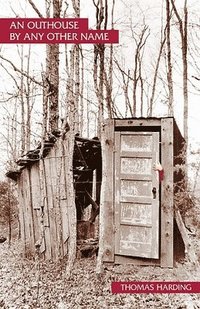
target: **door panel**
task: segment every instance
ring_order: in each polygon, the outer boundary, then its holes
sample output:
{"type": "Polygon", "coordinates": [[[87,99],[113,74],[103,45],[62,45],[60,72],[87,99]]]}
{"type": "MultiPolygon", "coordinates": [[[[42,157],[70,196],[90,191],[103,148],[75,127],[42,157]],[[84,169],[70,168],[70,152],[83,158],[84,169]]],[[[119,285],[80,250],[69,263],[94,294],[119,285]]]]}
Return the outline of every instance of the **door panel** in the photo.
{"type": "MultiPolygon", "coordinates": [[[[132,139],[132,134],[128,133],[129,134],[123,133],[121,136],[121,151],[138,152],[151,152],[152,148],[152,136],[148,134],[149,135],[141,135],[141,133],[137,135],[134,132],[134,139],[132,139]]],[[[115,133],[118,134],[118,133],[119,132],[115,133]]]]}
{"type": "Polygon", "coordinates": [[[121,173],[130,174],[140,174],[145,175],[145,174],[149,175],[151,174],[152,160],[151,158],[129,158],[121,157],[121,173]]]}
{"type": "Polygon", "coordinates": [[[116,231],[115,238],[115,254],[124,255],[139,257],[154,258],[159,258],[159,223],[159,184],[157,172],[153,170],[153,164],[159,161],[159,132],[116,132],[115,137],[115,222],[116,231]],[[156,194],[151,193],[154,187],[156,194]]]}
{"type": "Polygon", "coordinates": [[[147,204],[125,203],[121,203],[121,224],[138,225],[136,224],[145,225],[152,225],[152,209],[151,205],[147,204]]]}
{"type": "Polygon", "coordinates": [[[147,197],[151,197],[152,195],[151,189],[151,185],[150,181],[146,181],[140,180],[142,181],[134,180],[127,180],[121,179],[121,196],[124,197],[143,197],[143,196],[147,197]]]}

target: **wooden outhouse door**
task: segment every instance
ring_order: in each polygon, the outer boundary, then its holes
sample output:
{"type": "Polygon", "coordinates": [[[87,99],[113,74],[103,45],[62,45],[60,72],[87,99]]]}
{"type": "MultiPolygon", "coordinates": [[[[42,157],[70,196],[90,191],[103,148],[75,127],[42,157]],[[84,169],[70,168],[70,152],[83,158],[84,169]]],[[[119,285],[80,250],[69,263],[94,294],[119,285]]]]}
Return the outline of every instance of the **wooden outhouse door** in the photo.
{"type": "Polygon", "coordinates": [[[158,172],[153,169],[153,164],[159,161],[159,132],[115,132],[115,178],[114,187],[115,223],[115,254],[127,256],[151,258],[159,258],[159,181],[158,172]]]}

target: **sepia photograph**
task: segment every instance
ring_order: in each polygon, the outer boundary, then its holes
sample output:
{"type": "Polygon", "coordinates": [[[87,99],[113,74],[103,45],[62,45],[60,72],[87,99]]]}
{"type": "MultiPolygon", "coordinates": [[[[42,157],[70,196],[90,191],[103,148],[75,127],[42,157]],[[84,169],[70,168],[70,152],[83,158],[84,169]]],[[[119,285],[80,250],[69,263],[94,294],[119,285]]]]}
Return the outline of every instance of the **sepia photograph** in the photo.
{"type": "Polygon", "coordinates": [[[198,128],[200,124],[200,2],[196,0],[41,0],[0,0],[0,227],[0,308],[5,309],[123,309],[196,309],[200,308],[200,141],[198,128]]]}

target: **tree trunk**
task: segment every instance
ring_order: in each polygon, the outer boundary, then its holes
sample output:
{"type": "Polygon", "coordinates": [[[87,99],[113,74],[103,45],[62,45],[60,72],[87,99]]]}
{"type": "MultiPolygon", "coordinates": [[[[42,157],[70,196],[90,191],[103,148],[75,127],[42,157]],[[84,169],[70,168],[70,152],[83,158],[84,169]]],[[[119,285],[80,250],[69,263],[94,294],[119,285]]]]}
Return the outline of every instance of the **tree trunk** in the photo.
{"type": "MultiPolygon", "coordinates": [[[[103,121],[104,117],[104,86],[106,82],[105,79],[105,45],[103,44],[98,44],[94,45],[94,57],[93,74],[93,78],[95,90],[96,95],[98,103],[98,125],[97,134],[100,138],[101,134],[101,125],[103,121]]],[[[94,3],[96,10],[96,29],[100,30],[101,28],[106,29],[108,20],[108,5],[107,1],[100,0],[96,4],[94,0],[93,3],[94,3]]],[[[108,113],[110,109],[111,108],[108,108],[108,113]]],[[[109,98],[110,100],[110,96],[109,94],[109,98]]]]}
{"type": "Polygon", "coordinates": [[[83,99],[84,93],[84,81],[85,77],[84,70],[85,72],[84,64],[84,60],[82,48],[80,45],[80,51],[81,71],[81,78],[80,95],[80,118],[80,127],[79,129],[81,137],[83,135],[84,125],[84,116],[85,118],[84,111],[84,97],[83,99]]]}
{"type": "MultiPolygon", "coordinates": [[[[68,132],[66,136],[66,140],[68,143],[68,156],[66,165],[67,181],[68,182],[67,193],[68,204],[70,217],[69,216],[70,226],[70,233],[68,249],[68,258],[66,270],[66,277],[69,278],[73,267],[76,256],[77,236],[77,217],[76,212],[75,197],[73,175],[73,164],[74,142],[74,137],[80,128],[79,117],[79,109],[80,87],[80,52],[78,44],[77,46],[72,46],[70,53],[70,61],[68,67],[68,61],[66,61],[67,67],[68,78],[67,83],[67,88],[66,107],[70,130],[68,132]]],[[[73,7],[76,17],[80,17],[80,0],[72,0],[73,7]]]]}
{"type": "Polygon", "coordinates": [[[169,95],[168,110],[168,114],[169,116],[173,116],[173,84],[172,69],[171,50],[171,40],[170,36],[171,28],[171,20],[170,5],[170,1],[168,0],[166,0],[166,28],[167,46],[167,63],[168,69],[167,76],[169,95]]]}
{"type": "MultiPolygon", "coordinates": [[[[135,37],[133,29],[131,29],[132,31],[132,36],[134,40],[136,45],[136,49],[134,59],[134,63],[133,82],[133,116],[136,117],[138,104],[137,103],[137,97],[138,83],[140,80],[141,90],[143,93],[143,84],[141,80],[142,78],[142,62],[143,54],[142,52],[144,48],[148,37],[150,33],[149,33],[148,28],[145,24],[142,29],[141,33],[138,40],[135,37]],[[148,32],[146,35],[147,30],[148,32]]],[[[140,102],[140,110],[143,109],[141,108],[142,102],[140,102]]],[[[141,99],[143,99],[142,92],[141,94],[141,99]]]]}
{"type": "Polygon", "coordinates": [[[59,109],[58,101],[59,99],[59,46],[58,44],[54,44],[49,46],[49,71],[48,84],[48,88],[49,94],[48,92],[49,100],[49,131],[53,131],[58,129],[59,109]]]}
{"type": "MultiPolygon", "coordinates": [[[[183,89],[184,109],[183,116],[184,132],[184,136],[186,143],[186,149],[188,149],[188,62],[187,58],[188,48],[188,44],[187,40],[188,36],[188,15],[187,4],[187,0],[184,1],[184,20],[182,20],[177,10],[174,0],[170,0],[179,25],[179,30],[181,38],[182,50],[182,54],[183,74],[183,89]]],[[[187,150],[186,153],[186,164],[185,162],[186,168],[186,177],[187,175],[187,150]]]]}
{"type": "Polygon", "coordinates": [[[148,111],[148,117],[152,117],[153,115],[153,107],[154,101],[156,90],[157,81],[158,77],[159,68],[162,55],[163,48],[166,41],[166,34],[162,40],[162,35],[161,38],[160,47],[156,63],[156,65],[154,73],[152,89],[148,111]]]}
{"type": "MultiPolygon", "coordinates": [[[[27,111],[26,120],[26,138],[25,136],[26,144],[26,151],[30,150],[31,140],[31,104],[30,100],[31,94],[31,82],[29,78],[27,76],[26,81],[26,113],[27,111]]],[[[31,52],[31,45],[29,45],[27,61],[27,73],[29,76],[30,72],[30,68],[31,52]]]]}
{"type": "MultiPolygon", "coordinates": [[[[46,75],[47,77],[48,88],[49,106],[49,131],[53,131],[58,129],[59,109],[59,44],[51,44],[46,48],[48,49],[47,56],[48,57],[47,62],[47,69],[48,71],[46,75]]],[[[53,18],[58,18],[60,17],[60,13],[61,5],[59,0],[53,0],[53,18]]]]}
{"type": "Polygon", "coordinates": [[[188,62],[187,58],[188,46],[187,38],[188,34],[187,35],[188,23],[188,15],[187,4],[187,0],[185,0],[184,9],[184,33],[182,47],[183,66],[183,82],[184,100],[184,137],[186,141],[186,142],[188,146],[188,62]]]}
{"type": "MultiPolygon", "coordinates": [[[[22,73],[21,76],[20,90],[20,94],[21,112],[21,154],[23,155],[25,152],[26,147],[25,138],[26,134],[25,127],[25,110],[24,93],[24,77],[22,73]]],[[[23,73],[24,61],[24,49],[22,45],[21,47],[21,51],[20,55],[21,59],[21,70],[23,73]]]]}

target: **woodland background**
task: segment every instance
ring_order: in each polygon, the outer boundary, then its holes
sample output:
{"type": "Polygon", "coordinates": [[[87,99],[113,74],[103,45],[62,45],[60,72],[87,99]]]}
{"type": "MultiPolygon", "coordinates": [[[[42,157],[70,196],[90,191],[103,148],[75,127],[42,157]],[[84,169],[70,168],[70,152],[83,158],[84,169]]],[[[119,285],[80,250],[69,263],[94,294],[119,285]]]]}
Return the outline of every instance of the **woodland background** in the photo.
{"type": "Polygon", "coordinates": [[[172,0],[153,1],[93,0],[85,2],[78,0],[69,1],[57,0],[34,1],[30,0],[4,2],[0,0],[2,6],[1,17],[85,17],[89,19],[89,26],[94,29],[119,29],[119,44],[109,45],[62,45],[26,44],[22,45],[2,44],[0,48],[0,118],[1,132],[0,147],[1,151],[0,170],[0,175],[3,180],[6,170],[16,168],[15,160],[28,151],[36,147],[41,139],[45,139],[47,133],[59,129],[63,129],[69,122],[71,135],[78,133],[82,136],[87,137],[101,136],[101,125],[105,118],[120,117],[152,117],[175,116],[177,122],[186,141],[187,149],[187,157],[186,168],[191,181],[189,191],[198,194],[200,189],[198,180],[200,167],[199,158],[199,145],[198,126],[200,119],[199,91],[200,93],[199,31],[200,23],[198,14],[200,7],[199,1],[195,0],[186,1],[172,0]]]}
{"type": "MultiPolygon", "coordinates": [[[[91,29],[118,29],[120,34],[119,44],[115,45],[6,45],[0,45],[0,74],[1,78],[0,89],[0,144],[1,154],[0,167],[2,180],[0,184],[1,193],[0,206],[2,223],[17,224],[17,205],[13,185],[4,181],[4,174],[7,170],[16,168],[15,161],[23,154],[37,146],[40,140],[44,140],[47,133],[70,126],[71,146],[73,150],[73,136],[77,133],[85,137],[101,136],[101,126],[105,118],[150,117],[175,116],[186,142],[187,150],[186,171],[189,177],[188,192],[197,200],[194,208],[190,211],[188,221],[193,230],[198,231],[199,225],[198,197],[200,192],[199,177],[200,168],[198,127],[200,119],[199,95],[200,91],[200,38],[199,34],[200,22],[199,14],[200,4],[198,0],[127,1],[117,0],[90,0],[86,2],[79,0],[40,0],[6,1],[0,0],[1,8],[1,18],[10,17],[88,17],[91,29]]],[[[3,244],[1,255],[2,264],[1,277],[4,281],[0,300],[2,308],[70,308],[76,304],[81,308],[101,308],[105,306],[109,308],[132,308],[133,303],[136,308],[199,308],[198,297],[186,298],[166,296],[140,296],[114,296],[110,298],[110,282],[114,280],[134,280],[139,279],[150,280],[166,278],[166,273],[151,268],[141,269],[133,267],[125,270],[119,267],[114,270],[108,270],[99,281],[94,274],[94,260],[80,262],[73,274],[71,281],[61,280],[64,275],[63,265],[41,265],[40,261],[31,262],[22,260],[19,246],[8,249],[7,244],[3,244]],[[86,299],[77,287],[83,285],[87,295],[86,299]],[[52,287],[52,273],[56,279],[56,285],[52,287]],[[87,286],[88,280],[92,283],[90,293],[87,286]]],[[[179,264],[178,268],[168,273],[168,279],[199,280],[193,266],[179,264]]],[[[197,255],[199,252],[198,241],[200,237],[199,232],[195,232],[197,255]]],[[[17,227],[12,234],[17,238],[17,227]]]]}

